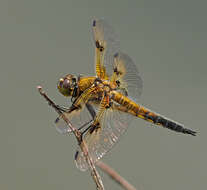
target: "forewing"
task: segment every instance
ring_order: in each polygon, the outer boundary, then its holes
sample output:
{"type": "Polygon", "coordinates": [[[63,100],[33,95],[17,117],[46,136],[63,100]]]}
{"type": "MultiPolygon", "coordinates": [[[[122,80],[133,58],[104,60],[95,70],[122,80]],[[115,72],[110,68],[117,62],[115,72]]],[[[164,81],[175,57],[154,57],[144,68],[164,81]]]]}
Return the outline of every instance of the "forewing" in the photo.
{"type": "Polygon", "coordinates": [[[115,53],[119,52],[120,48],[120,44],[116,33],[114,31],[113,27],[107,22],[103,19],[98,19],[93,21],[93,36],[96,49],[95,62],[96,74],[99,78],[106,79],[109,77],[112,72],[106,67],[106,63],[110,64],[109,65],[113,63],[113,57],[115,53]]]}
{"type": "Polygon", "coordinates": [[[95,60],[96,68],[96,72],[97,76],[104,79],[108,79],[108,77],[116,78],[120,81],[119,91],[126,95],[126,93],[135,100],[139,98],[142,92],[143,83],[138,70],[132,59],[128,55],[121,52],[120,49],[120,43],[117,35],[112,26],[107,22],[103,19],[93,20],[93,35],[94,41],[96,48],[96,56],[95,60]],[[117,72],[114,71],[116,67],[121,75],[117,76],[117,72]]]}
{"type": "MultiPolygon", "coordinates": [[[[104,113],[99,122],[100,122],[100,128],[98,128],[91,133],[90,129],[84,137],[84,139],[88,146],[89,154],[93,160],[95,162],[96,162],[106,154],[115,144],[119,139],[121,135],[125,132],[129,125],[132,120],[133,116],[130,115],[119,110],[114,108],[114,106],[111,106],[111,108],[105,109],[104,113]]],[[[78,149],[75,158],[76,165],[80,170],[84,171],[88,169],[88,165],[84,156],[79,147],[78,149]]]]}

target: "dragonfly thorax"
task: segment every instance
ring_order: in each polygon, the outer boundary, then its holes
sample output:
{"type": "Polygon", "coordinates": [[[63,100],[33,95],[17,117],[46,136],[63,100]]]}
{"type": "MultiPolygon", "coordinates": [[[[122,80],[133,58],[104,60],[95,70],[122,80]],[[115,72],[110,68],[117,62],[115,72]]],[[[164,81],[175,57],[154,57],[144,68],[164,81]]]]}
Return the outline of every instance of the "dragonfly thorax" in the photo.
{"type": "Polygon", "coordinates": [[[73,96],[74,92],[77,87],[77,79],[74,75],[68,74],[64,77],[59,79],[57,86],[58,89],[61,94],[65,96],[73,96]]]}

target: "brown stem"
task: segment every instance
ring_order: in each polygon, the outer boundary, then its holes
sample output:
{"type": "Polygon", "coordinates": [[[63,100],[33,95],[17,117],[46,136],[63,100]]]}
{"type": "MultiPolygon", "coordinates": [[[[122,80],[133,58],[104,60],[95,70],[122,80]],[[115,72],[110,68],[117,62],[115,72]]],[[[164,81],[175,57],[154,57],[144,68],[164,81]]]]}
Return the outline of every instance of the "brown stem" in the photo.
{"type": "Polygon", "coordinates": [[[44,97],[49,104],[51,106],[52,106],[59,115],[63,117],[62,118],[67,124],[75,136],[82,151],[83,152],[90,169],[91,173],[91,175],[96,185],[97,190],[104,190],[103,182],[102,181],[99,174],[98,173],[96,169],[93,161],[88,152],[88,148],[86,143],[82,140],[82,136],[79,130],[73,127],[71,123],[66,116],[57,106],[47,95],[44,91],[43,91],[41,86],[37,86],[37,88],[41,96],[42,95],[44,97]]]}
{"type": "Polygon", "coordinates": [[[122,177],[114,170],[106,164],[101,161],[99,161],[95,164],[100,168],[106,173],[119,184],[125,189],[128,190],[136,190],[135,187],[134,187],[127,181],[122,177]]]}

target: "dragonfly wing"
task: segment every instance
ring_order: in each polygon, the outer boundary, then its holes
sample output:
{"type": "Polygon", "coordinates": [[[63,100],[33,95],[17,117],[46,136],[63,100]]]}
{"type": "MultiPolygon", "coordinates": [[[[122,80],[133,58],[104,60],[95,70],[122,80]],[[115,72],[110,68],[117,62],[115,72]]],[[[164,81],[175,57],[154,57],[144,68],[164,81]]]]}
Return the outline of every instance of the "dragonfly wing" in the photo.
{"type": "Polygon", "coordinates": [[[120,44],[116,33],[111,25],[103,19],[93,20],[93,37],[96,48],[95,62],[96,68],[96,73],[98,77],[103,79],[107,79],[110,74],[111,74],[109,70],[106,67],[106,63],[112,63],[114,54],[118,52],[120,48],[120,44]]]}
{"type": "MultiPolygon", "coordinates": [[[[106,154],[116,143],[119,139],[121,135],[125,132],[133,118],[133,116],[117,109],[116,110],[114,106],[109,107],[111,108],[105,109],[105,110],[99,122],[101,127],[94,130],[92,132],[89,130],[84,137],[84,141],[86,142],[88,147],[89,153],[89,154],[95,163],[96,162],[106,154]]],[[[75,155],[75,159],[76,165],[80,170],[84,171],[88,169],[88,165],[84,156],[79,147],[75,155]]]]}
{"type": "Polygon", "coordinates": [[[136,100],[139,98],[142,92],[143,83],[138,70],[132,59],[128,55],[121,52],[120,49],[120,45],[118,37],[112,26],[103,19],[93,20],[93,34],[94,42],[96,46],[96,56],[95,60],[96,68],[96,72],[97,76],[103,79],[107,79],[110,77],[114,82],[119,81],[119,91],[126,95],[127,92],[128,95],[136,100]]]}
{"type": "Polygon", "coordinates": [[[66,123],[63,119],[62,116],[58,116],[60,117],[57,117],[54,123],[55,125],[56,130],[61,134],[67,134],[72,132],[68,125],[66,123]]]}
{"type": "MultiPolygon", "coordinates": [[[[91,110],[89,110],[87,106],[82,106],[82,108],[75,110],[74,110],[70,113],[64,112],[66,113],[64,113],[70,122],[72,123],[73,127],[78,127],[78,128],[85,125],[87,126],[86,124],[93,120],[93,117],[91,113],[90,114],[91,110]]],[[[72,132],[68,125],[67,124],[63,119],[62,116],[59,116],[55,121],[55,127],[57,131],[61,134],[67,134],[72,132]]],[[[87,105],[89,105],[88,103],[87,105]]]]}
{"type": "Polygon", "coordinates": [[[140,98],[142,91],[143,86],[143,82],[139,72],[135,64],[131,58],[126,54],[121,52],[119,52],[114,55],[113,69],[113,73],[110,80],[118,85],[117,90],[126,96],[130,96],[132,99],[136,100],[140,98]]]}

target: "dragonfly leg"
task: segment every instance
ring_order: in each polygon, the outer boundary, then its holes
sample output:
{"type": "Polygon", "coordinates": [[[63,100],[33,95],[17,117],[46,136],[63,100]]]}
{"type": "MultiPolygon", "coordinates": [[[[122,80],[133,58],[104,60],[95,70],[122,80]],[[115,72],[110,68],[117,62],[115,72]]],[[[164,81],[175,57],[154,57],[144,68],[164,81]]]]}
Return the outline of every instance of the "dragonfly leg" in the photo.
{"type": "Polygon", "coordinates": [[[77,129],[79,130],[83,129],[83,128],[92,122],[94,120],[89,120],[91,121],[87,122],[77,129]]]}
{"type": "Polygon", "coordinates": [[[68,107],[57,105],[56,106],[60,111],[65,112],[69,112],[70,108],[68,107]]]}
{"type": "Polygon", "coordinates": [[[88,131],[90,132],[88,133],[93,133],[93,131],[99,128],[100,128],[100,124],[99,120],[101,119],[103,112],[104,114],[105,109],[110,107],[110,102],[111,104],[110,97],[106,94],[105,94],[101,101],[100,106],[100,108],[97,114],[96,113],[94,109],[90,104],[86,105],[87,108],[91,115],[92,115],[93,119],[92,121],[93,123],[85,129],[82,133],[83,134],[87,132],[88,131]]]}
{"type": "Polygon", "coordinates": [[[89,125],[83,132],[81,132],[83,136],[90,128],[95,127],[93,125],[89,125]]]}
{"type": "Polygon", "coordinates": [[[94,124],[89,125],[83,132],[81,132],[83,136],[86,132],[90,131],[89,132],[90,134],[94,132],[92,131],[94,131],[99,128],[100,128],[100,126],[98,122],[96,125],[94,124]]]}
{"type": "MultiPolygon", "coordinates": [[[[80,127],[77,129],[80,130],[84,128],[84,127],[93,122],[96,116],[96,113],[94,109],[90,103],[86,103],[86,107],[88,110],[92,118],[92,119],[84,124],[80,127]]],[[[94,127],[95,129],[94,124],[93,126],[92,124],[88,126],[85,130],[81,132],[83,136],[89,129],[94,127]]]]}

